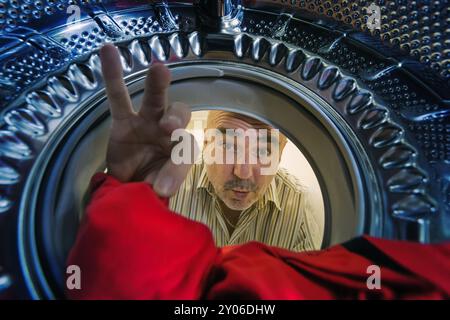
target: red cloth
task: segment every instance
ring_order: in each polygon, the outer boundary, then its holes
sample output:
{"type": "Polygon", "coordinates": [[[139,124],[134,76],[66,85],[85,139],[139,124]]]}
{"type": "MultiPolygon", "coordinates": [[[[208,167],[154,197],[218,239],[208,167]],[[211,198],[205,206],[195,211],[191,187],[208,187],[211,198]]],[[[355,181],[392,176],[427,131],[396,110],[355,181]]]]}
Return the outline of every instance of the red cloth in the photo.
{"type": "Polygon", "coordinates": [[[110,176],[98,172],[92,179],[91,184],[94,190],[75,243],[68,258],[67,265],[78,265],[81,269],[81,290],[67,290],[67,297],[74,299],[213,299],[227,298],[262,299],[359,299],[375,298],[390,299],[413,299],[418,298],[435,299],[450,298],[450,243],[427,245],[403,241],[392,241],[363,236],[344,244],[319,251],[298,253],[254,242],[232,247],[217,248],[207,227],[170,211],[167,206],[167,200],[159,199],[147,183],[122,183],[110,176]],[[368,276],[367,267],[371,265],[378,265],[381,269],[381,289],[368,290],[366,283],[368,276]]]}

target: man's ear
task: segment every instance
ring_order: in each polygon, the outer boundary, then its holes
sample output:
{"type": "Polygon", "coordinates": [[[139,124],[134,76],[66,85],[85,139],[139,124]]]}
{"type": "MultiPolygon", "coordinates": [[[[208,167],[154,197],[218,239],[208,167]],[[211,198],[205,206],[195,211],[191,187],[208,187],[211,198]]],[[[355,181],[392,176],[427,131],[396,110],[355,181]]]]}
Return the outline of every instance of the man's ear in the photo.
{"type": "Polygon", "coordinates": [[[281,137],[282,133],[280,131],[280,136],[281,140],[280,138],[279,145],[279,162],[281,162],[281,158],[285,147],[287,144],[287,140],[283,135],[282,137],[284,138],[281,138],[281,137]]]}
{"type": "Polygon", "coordinates": [[[207,128],[204,128],[203,131],[203,147],[202,149],[203,151],[207,143],[206,138],[206,132],[207,128]]]}

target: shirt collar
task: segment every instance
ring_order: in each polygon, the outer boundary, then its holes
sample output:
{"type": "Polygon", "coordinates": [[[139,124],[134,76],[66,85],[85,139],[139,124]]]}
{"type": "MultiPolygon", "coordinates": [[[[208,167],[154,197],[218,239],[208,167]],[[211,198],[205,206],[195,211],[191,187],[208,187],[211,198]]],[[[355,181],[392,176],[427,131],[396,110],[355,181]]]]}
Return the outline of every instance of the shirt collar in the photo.
{"type": "MultiPolygon", "coordinates": [[[[270,184],[267,190],[263,195],[262,199],[258,200],[257,203],[258,209],[262,209],[269,201],[273,204],[278,211],[281,211],[281,208],[278,195],[275,179],[273,179],[270,184]]],[[[206,190],[211,196],[214,196],[214,189],[207,176],[206,169],[204,165],[202,165],[201,173],[199,180],[197,184],[197,190],[202,189],[206,190]]]]}

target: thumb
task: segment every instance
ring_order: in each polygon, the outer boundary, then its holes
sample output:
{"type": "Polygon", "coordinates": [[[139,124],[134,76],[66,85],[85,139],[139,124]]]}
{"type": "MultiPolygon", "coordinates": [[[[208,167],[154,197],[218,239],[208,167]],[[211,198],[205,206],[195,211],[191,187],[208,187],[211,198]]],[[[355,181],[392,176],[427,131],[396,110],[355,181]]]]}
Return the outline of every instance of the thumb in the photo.
{"type": "MultiPolygon", "coordinates": [[[[176,193],[188,174],[191,167],[195,162],[200,152],[198,145],[193,135],[188,133],[184,130],[185,133],[182,140],[172,148],[171,156],[163,165],[157,174],[153,181],[153,188],[157,194],[163,197],[171,197],[176,193]]],[[[153,177],[148,177],[149,181],[153,177]]]]}

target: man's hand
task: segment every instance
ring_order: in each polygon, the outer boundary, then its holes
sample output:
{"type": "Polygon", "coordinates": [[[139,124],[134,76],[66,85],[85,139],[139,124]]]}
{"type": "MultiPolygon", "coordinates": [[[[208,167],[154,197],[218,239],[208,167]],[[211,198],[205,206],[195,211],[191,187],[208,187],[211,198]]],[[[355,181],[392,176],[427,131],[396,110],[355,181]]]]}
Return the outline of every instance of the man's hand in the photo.
{"type": "Polygon", "coordinates": [[[142,104],[138,112],[134,112],[128,91],[123,79],[123,72],[118,51],[112,44],[105,44],[100,51],[100,55],[103,76],[112,117],[112,123],[108,145],[106,162],[109,173],[123,182],[136,181],[144,181],[152,184],[154,189],[160,196],[169,197],[175,193],[185,178],[190,168],[189,164],[175,165],[171,160],[171,147],[170,134],[176,129],[185,128],[190,119],[191,113],[189,106],[182,103],[175,103],[168,107],[168,95],[167,91],[170,84],[170,72],[167,67],[159,63],[151,66],[146,79],[142,104]]]}

